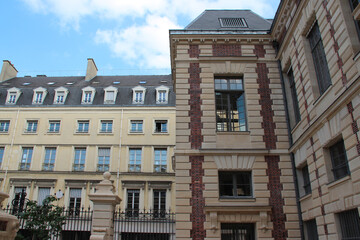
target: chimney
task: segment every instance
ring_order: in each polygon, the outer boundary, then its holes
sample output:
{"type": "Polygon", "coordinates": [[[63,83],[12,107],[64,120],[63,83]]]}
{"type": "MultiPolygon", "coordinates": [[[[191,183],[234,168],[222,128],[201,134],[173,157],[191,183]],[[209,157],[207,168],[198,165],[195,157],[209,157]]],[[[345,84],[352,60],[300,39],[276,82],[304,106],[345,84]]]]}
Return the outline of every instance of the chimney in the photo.
{"type": "Polygon", "coordinates": [[[3,60],[3,64],[2,69],[0,75],[0,82],[2,82],[13,78],[16,77],[18,72],[11,62],[7,60],[3,60]]]}
{"type": "Polygon", "coordinates": [[[95,76],[96,78],[97,72],[98,70],[94,61],[92,58],[88,58],[87,61],[87,68],[86,72],[85,81],[89,81],[93,79],[95,76]]]}

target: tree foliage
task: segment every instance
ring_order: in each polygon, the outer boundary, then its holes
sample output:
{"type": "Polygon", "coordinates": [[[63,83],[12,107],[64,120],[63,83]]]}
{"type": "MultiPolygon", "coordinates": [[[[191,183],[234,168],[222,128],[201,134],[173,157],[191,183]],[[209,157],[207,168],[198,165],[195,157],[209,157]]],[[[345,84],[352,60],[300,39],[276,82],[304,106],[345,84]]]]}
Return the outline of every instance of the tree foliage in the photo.
{"type": "Polygon", "coordinates": [[[27,203],[25,211],[21,212],[22,217],[25,221],[25,229],[29,230],[32,236],[32,240],[46,240],[51,238],[51,236],[55,236],[59,234],[62,229],[62,225],[65,224],[65,218],[66,218],[63,214],[63,207],[56,206],[52,203],[57,199],[53,196],[49,196],[43,201],[42,205],[38,205],[36,201],[30,201],[27,203]]]}

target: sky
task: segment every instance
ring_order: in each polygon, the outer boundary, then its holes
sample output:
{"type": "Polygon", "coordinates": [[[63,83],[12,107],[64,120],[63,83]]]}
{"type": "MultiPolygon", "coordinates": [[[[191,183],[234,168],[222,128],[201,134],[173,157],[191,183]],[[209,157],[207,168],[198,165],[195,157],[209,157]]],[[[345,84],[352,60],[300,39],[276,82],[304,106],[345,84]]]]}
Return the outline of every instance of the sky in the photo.
{"type": "Polygon", "coordinates": [[[87,58],[93,58],[98,68],[98,75],[137,75],[170,74],[169,33],[169,29],[182,29],[206,9],[249,9],[263,17],[269,19],[274,18],[280,0],[139,0],[133,1],[125,0],[0,0],[0,28],[2,33],[0,39],[0,60],[8,60],[12,62],[17,70],[19,78],[26,75],[34,76],[38,75],[57,76],[84,76],[86,72],[87,58]]]}

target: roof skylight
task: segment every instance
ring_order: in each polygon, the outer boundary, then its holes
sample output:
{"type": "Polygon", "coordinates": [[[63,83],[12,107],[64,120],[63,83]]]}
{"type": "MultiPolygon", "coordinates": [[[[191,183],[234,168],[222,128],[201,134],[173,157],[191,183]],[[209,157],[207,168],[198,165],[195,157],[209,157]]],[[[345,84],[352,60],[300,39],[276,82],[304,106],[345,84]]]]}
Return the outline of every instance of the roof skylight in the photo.
{"type": "Polygon", "coordinates": [[[219,20],[222,28],[223,27],[240,27],[244,28],[248,27],[244,18],[219,18],[219,20]]]}

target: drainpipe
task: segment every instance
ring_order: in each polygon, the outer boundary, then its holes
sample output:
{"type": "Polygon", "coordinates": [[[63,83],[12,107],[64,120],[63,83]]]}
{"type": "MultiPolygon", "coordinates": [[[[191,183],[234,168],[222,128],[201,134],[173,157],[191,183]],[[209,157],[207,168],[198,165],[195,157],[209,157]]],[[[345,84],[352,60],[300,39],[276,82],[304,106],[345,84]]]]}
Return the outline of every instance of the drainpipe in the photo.
{"type": "Polygon", "coordinates": [[[6,181],[8,172],[9,164],[12,153],[13,143],[14,145],[14,140],[16,132],[18,120],[20,109],[18,108],[16,117],[15,124],[13,131],[12,137],[10,145],[10,149],[5,169],[5,173],[1,189],[1,191],[4,191],[6,181]]]}
{"type": "Polygon", "coordinates": [[[122,139],[123,123],[123,110],[122,108],[121,113],[120,127],[120,131],[119,148],[119,154],[118,163],[117,174],[116,187],[116,191],[117,195],[119,193],[118,188],[119,190],[119,185],[120,169],[120,163],[121,155],[122,139]]]}
{"type": "MultiPolygon", "coordinates": [[[[300,200],[300,196],[299,191],[297,174],[294,155],[291,151],[290,155],[292,167],[294,184],[295,186],[296,202],[298,210],[298,214],[300,230],[301,239],[305,239],[304,236],[304,229],[303,224],[301,207],[300,200]]],[[[281,62],[282,61],[278,60],[278,68],[280,76],[282,90],[283,92],[283,98],[285,107],[286,117],[287,127],[288,131],[289,145],[291,146],[293,145],[293,141],[291,131],[288,108],[287,99],[285,91],[285,87],[283,75],[282,70],[281,62]]],[[[276,53],[277,51],[279,49],[276,49],[276,53]]]]}

